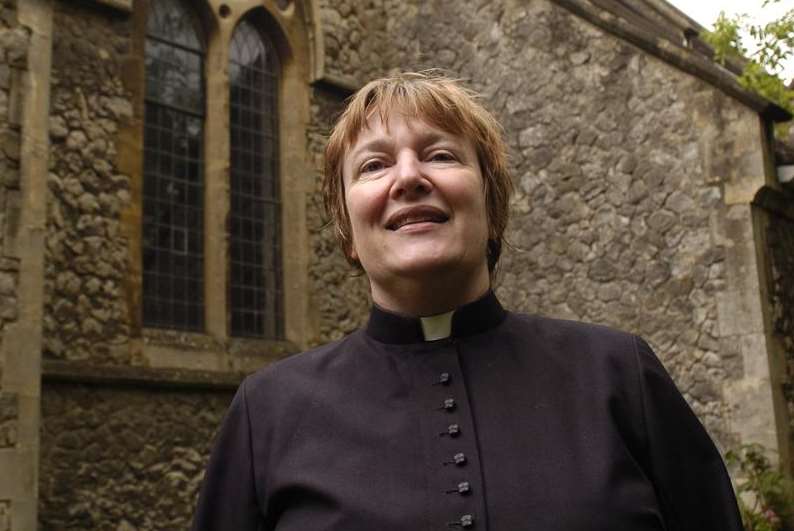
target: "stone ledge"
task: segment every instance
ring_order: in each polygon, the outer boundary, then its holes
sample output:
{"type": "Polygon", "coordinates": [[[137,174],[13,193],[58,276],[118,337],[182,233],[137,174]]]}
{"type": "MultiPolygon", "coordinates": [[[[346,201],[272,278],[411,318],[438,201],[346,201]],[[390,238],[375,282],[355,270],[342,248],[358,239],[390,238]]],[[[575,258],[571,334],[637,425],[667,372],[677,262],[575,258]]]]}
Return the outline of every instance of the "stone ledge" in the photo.
{"type": "Polygon", "coordinates": [[[86,3],[91,4],[96,4],[110,8],[127,14],[132,13],[133,9],[133,0],[82,0],[86,3]]]}
{"type": "Polygon", "coordinates": [[[764,117],[776,122],[788,121],[793,117],[785,109],[746,89],[738,83],[736,76],[704,56],[658,35],[648,34],[620,16],[581,0],[550,0],[560,6],[590,23],[610,33],[677,68],[703,80],[756,111],[764,117]]]}
{"type": "Polygon", "coordinates": [[[312,84],[325,90],[339,94],[345,97],[350,96],[360,89],[363,85],[359,82],[351,77],[329,73],[325,73],[323,76],[315,80],[312,84]]]}
{"type": "Polygon", "coordinates": [[[42,360],[42,378],[45,383],[66,383],[99,385],[103,386],[149,388],[177,390],[234,391],[246,375],[241,372],[223,371],[206,371],[183,369],[162,369],[146,367],[104,366],[56,360],[42,360]]]}

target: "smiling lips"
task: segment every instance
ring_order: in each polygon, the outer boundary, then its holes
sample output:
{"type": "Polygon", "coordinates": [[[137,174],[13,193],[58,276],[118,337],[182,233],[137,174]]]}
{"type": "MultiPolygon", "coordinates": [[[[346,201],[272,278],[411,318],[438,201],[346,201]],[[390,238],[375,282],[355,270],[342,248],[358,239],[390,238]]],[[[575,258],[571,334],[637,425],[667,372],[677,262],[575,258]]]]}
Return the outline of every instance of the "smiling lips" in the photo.
{"type": "Polygon", "coordinates": [[[448,220],[449,216],[441,210],[432,206],[416,206],[402,209],[391,215],[387,221],[386,226],[387,230],[397,230],[406,225],[428,222],[435,223],[442,223],[448,220]]]}

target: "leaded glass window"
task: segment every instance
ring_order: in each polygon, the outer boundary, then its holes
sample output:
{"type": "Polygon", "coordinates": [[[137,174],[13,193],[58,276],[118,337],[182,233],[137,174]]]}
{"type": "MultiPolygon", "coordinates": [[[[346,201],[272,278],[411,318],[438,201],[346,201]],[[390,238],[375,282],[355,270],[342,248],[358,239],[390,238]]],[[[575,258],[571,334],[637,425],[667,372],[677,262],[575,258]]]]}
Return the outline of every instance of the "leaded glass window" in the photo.
{"type": "Polygon", "coordinates": [[[203,69],[204,59],[204,42],[198,19],[187,3],[180,0],[151,0],[148,14],[145,53],[146,74],[143,197],[143,325],[148,326],[200,331],[204,327],[203,244],[203,136],[205,104],[203,69]]]}
{"type": "Polygon", "coordinates": [[[281,211],[278,175],[278,143],[277,96],[279,67],[273,43],[253,24],[254,18],[244,20],[238,25],[232,38],[230,51],[231,205],[229,229],[230,263],[229,298],[230,326],[232,335],[271,338],[283,338],[283,304],[281,258],[281,211]]]}

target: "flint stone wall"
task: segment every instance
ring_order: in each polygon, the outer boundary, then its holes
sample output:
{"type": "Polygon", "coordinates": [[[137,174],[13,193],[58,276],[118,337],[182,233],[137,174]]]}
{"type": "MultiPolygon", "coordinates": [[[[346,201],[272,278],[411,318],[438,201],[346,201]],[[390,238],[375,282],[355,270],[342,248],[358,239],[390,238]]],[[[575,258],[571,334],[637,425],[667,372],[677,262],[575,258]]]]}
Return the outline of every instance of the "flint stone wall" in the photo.
{"type": "MultiPolygon", "coordinates": [[[[20,208],[19,174],[20,150],[20,127],[21,99],[19,73],[26,68],[29,31],[18,24],[16,16],[16,0],[1,0],[0,5],[0,339],[6,323],[17,320],[17,292],[19,261],[16,257],[14,236],[20,208]]],[[[0,382],[2,378],[4,360],[0,355],[0,382]]]]}
{"type": "MultiPolygon", "coordinates": [[[[19,172],[21,131],[20,126],[21,100],[20,87],[20,74],[26,68],[29,34],[27,28],[20,26],[17,20],[16,0],[0,0],[0,342],[3,336],[6,324],[18,320],[18,283],[19,261],[16,257],[16,242],[14,238],[20,209],[19,172]]],[[[3,391],[2,386],[5,358],[0,354],[0,448],[14,448],[18,441],[18,403],[17,394],[3,391]]],[[[0,530],[10,529],[10,502],[0,501],[0,530]]]]}
{"type": "Polygon", "coordinates": [[[119,172],[116,166],[118,125],[132,117],[131,97],[122,82],[125,58],[131,47],[129,18],[107,9],[98,10],[89,3],[55,2],[50,130],[51,148],[51,171],[48,182],[50,190],[46,250],[44,335],[45,357],[73,360],[90,360],[93,364],[129,363],[129,320],[124,285],[128,273],[129,253],[127,240],[121,231],[120,211],[130,200],[129,177],[119,172]]]}
{"type": "MultiPolygon", "coordinates": [[[[362,84],[370,79],[384,75],[390,68],[406,68],[406,60],[413,61],[420,57],[422,50],[418,39],[420,30],[426,29],[419,23],[421,5],[432,3],[441,6],[442,2],[424,2],[393,0],[358,2],[354,0],[320,0],[326,71],[333,76],[355,81],[362,84]]],[[[456,19],[455,31],[462,27],[456,19]]],[[[448,25],[443,31],[451,31],[448,25]]],[[[455,3],[449,2],[450,8],[455,3]]]]}
{"type": "Polygon", "coordinates": [[[45,384],[42,399],[41,491],[40,522],[42,529],[149,530],[188,529],[213,436],[232,398],[232,392],[219,392],[109,387],[60,383],[45,384]]]}
{"type": "Polygon", "coordinates": [[[316,331],[309,343],[313,345],[325,344],[357,329],[369,311],[369,288],[365,277],[354,270],[347,262],[339,248],[334,231],[324,213],[322,190],[323,151],[330,128],[336,117],[344,109],[340,96],[318,89],[313,91],[311,108],[312,120],[307,132],[307,142],[316,170],[313,189],[307,196],[307,225],[310,231],[311,257],[309,272],[311,291],[311,299],[316,331]]]}
{"type": "MultiPolygon", "coordinates": [[[[29,30],[18,23],[16,0],[0,0],[0,342],[2,342],[7,324],[18,319],[18,301],[19,263],[17,246],[26,244],[16,240],[21,201],[20,186],[20,156],[21,132],[20,128],[22,108],[21,79],[23,71],[27,68],[27,57],[30,39],[29,30]]],[[[19,394],[3,389],[4,371],[7,362],[4,353],[0,351],[0,451],[13,452],[19,443],[28,447],[29,441],[19,441],[19,394]]],[[[12,531],[14,508],[11,499],[0,499],[0,531],[12,531]]],[[[0,476],[0,486],[4,492],[13,492],[13,485],[0,476]]]]}

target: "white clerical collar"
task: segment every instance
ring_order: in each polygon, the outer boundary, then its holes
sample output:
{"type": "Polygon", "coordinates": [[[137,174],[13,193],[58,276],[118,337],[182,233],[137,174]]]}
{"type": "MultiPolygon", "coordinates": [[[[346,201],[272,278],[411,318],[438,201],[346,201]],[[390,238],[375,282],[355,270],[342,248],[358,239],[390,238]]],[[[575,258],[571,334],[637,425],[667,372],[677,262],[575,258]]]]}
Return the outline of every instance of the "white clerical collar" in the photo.
{"type": "Polygon", "coordinates": [[[421,326],[425,341],[433,341],[449,337],[451,334],[452,318],[455,310],[441,314],[424,317],[420,317],[421,326]]]}

